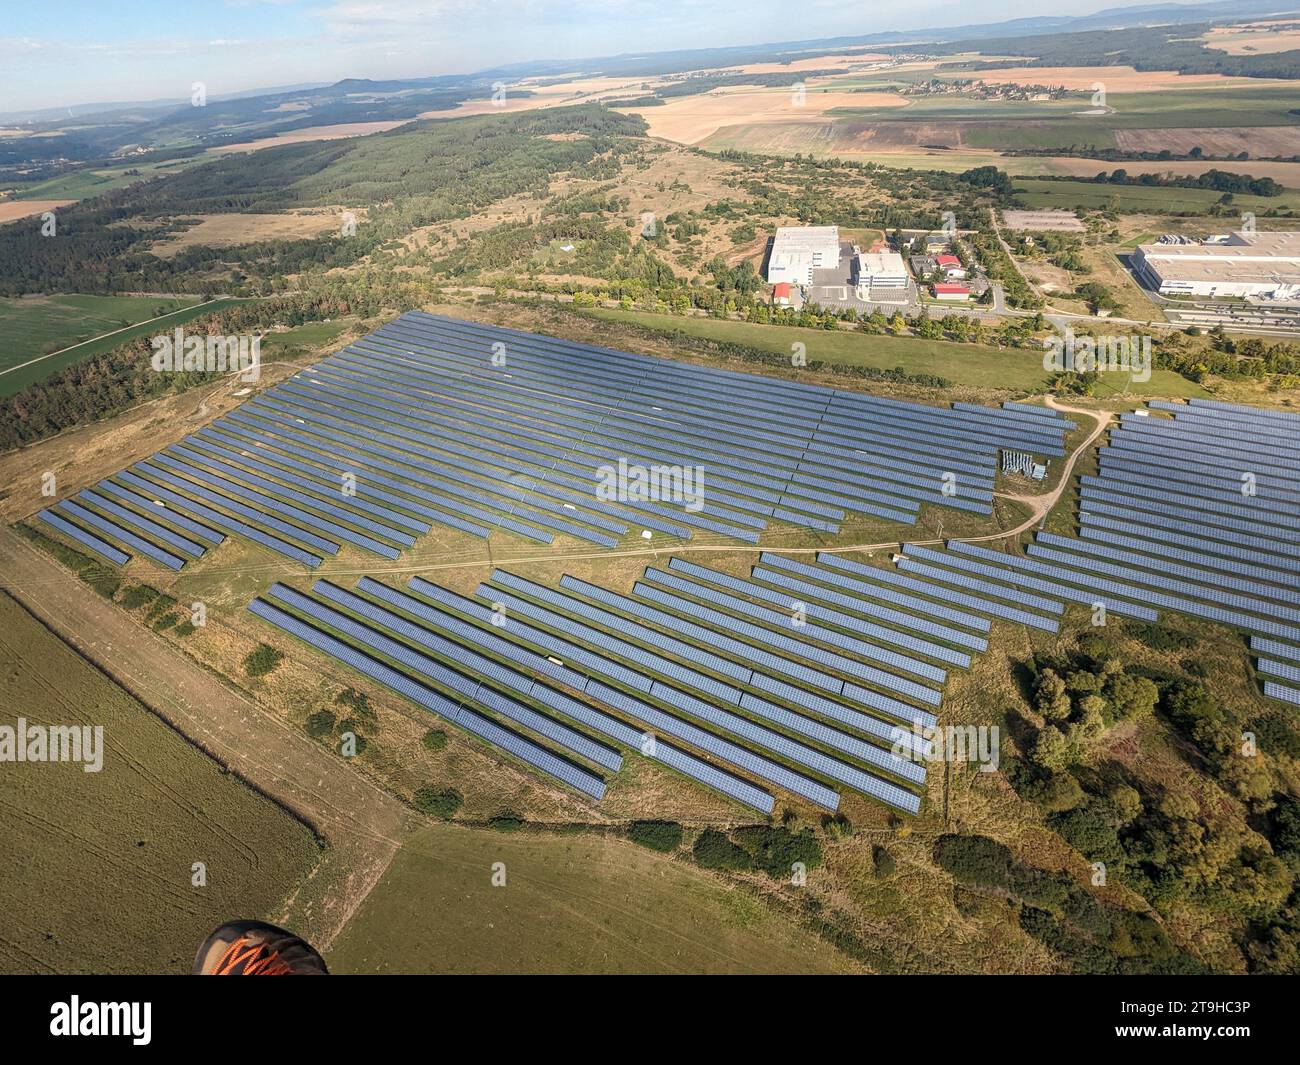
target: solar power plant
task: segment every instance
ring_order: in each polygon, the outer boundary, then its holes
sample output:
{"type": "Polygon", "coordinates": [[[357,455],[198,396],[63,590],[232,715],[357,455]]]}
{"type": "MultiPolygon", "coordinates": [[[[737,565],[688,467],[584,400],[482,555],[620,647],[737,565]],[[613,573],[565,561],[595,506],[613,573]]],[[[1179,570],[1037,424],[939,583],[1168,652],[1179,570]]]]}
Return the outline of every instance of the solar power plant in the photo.
{"type": "Polygon", "coordinates": [[[163,451],[93,486],[93,496],[49,509],[62,520],[45,524],[118,565],[137,555],[173,569],[188,564],[227,536],[244,538],[310,567],[345,549],[393,560],[436,525],[481,538],[508,535],[547,545],[562,534],[608,549],[643,531],[672,538],[755,544],[772,521],[831,535],[853,514],[911,526],[925,504],[991,514],[997,455],[1005,447],[1043,456],[1061,455],[1071,423],[1050,410],[1023,405],[935,407],[666,360],[412,311],[270,389],[163,451]]]}
{"type": "MultiPolygon", "coordinates": [[[[576,616],[546,609],[490,585],[480,593],[493,603],[504,597],[509,601],[506,625],[495,624],[493,605],[464,597],[417,577],[403,591],[364,577],[353,592],[329,581],[317,581],[309,595],[278,583],[250,607],[256,615],[494,744],[481,722],[504,718],[496,727],[516,737],[505,749],[528,764],[594,798],[604,791],[595,768],[617,772],[622,757],[614,747],[631,749],[767,814],[775,802],[763,785],[776,785],[834,812],[841,784],[913,815],[920,810],[920,797],[912,788],[925,783],[925,765],[895,752],[898,742],[919,743],[912,734],[830,699],[789,687],[751,685],[753,691],[709,684],[704,671],[683,668],[648,649],[638,660],[632,642],[607,631],[603,636],[576,616]]],[[[493,580],[545,590],[498,570],[493,580]]]]}

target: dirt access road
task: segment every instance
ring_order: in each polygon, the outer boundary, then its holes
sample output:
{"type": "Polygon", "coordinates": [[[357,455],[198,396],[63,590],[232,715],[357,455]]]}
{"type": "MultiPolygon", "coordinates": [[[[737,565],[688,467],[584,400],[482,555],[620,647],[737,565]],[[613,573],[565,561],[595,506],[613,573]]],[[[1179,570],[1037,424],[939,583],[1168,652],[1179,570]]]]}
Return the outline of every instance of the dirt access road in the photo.
{"type": "Polygon", "coordinates": [[[262,709],[253,698],[229,686],[112,603],[106,601],[8,527],[0,526],[0,584],[61,638],[197,746],[307,822],[328,845],[319,864],[279,916],[325,950],[391,862],[397,850],[415,828],[417,819],[396,799],[374,786],[339,758],[262,709]]]}

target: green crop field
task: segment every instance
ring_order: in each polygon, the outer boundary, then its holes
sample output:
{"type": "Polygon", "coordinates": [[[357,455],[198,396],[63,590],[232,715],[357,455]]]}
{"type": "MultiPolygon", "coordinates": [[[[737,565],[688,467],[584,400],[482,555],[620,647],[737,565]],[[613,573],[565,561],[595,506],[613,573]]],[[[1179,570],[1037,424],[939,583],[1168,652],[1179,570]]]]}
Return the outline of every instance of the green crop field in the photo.
{"type": "MultiPolygon", "coordinates": [[[[1183,211],[1206,211],[1222,197],[1222,193],[1211,189],[1168,188],[1159,186],[1121,185],[1084,181],[1019,178],[1013,183],[1019,198],[1030,208],[1097,209],[1113,206],[1123,213],[1167,212],[1173,202],[1183,211]]],[[[1249,210],[1261,215],[1272,209],[1283,210],[1300,207],[1300,193],[1288,191],[1277,197],[1264,197],[1241,194],[1233,195],[1233,210],[1249,210]]],[[[1124,165],[1098,161],[1098,172],[1113,170],[1124,165]]],[[[1144,164],[1129,164],[1126,169],[1138,174],[1144,164]]]]}
{"type": "Polygon", "coordinates": [[[6,663],[0,683],[5,724],[14,727],[19,713],[33,724],[103,726],[103,766],[91,774],[75,762],[8,764],[0,775],[0,808],[4,810],[6,860],[0,863],[0,906],[7,917],[0,941],[0,973],[95,972],[116,973],[187,972],[198,945],[217,924],[234,917],[268,917],[313,867],[320,849],[306,826],[226,772],[64,644],[8,596],[0,595],[0,650],[6,663]],[[192,867],[198,861],[206,867],[206,886],[194,887],[192,867]]]}
{"type": "Polygon", "coordinates": [[[336,973],[828,973],[845,967],[831,947],[755,901],[692,866],[626,842],[589,835],[497,831],[444,825],[426,828],[405,845],[335,943],[326,960],[336,973]],[[492,886],[493,863],[504,864],[505,886],[492,886]]]}
{"type": "Polygon", "coordinates": [[[12,395],[64,367],[138,337],[166,331],[238,301],[229,298],[201,304],[197,297],[56,295],[0,299],[0,396],[12,395]],[[166,316],[153,321],[160,311],[166,316]],[[57,350],[59,354],[41,358],[57,350]]]}

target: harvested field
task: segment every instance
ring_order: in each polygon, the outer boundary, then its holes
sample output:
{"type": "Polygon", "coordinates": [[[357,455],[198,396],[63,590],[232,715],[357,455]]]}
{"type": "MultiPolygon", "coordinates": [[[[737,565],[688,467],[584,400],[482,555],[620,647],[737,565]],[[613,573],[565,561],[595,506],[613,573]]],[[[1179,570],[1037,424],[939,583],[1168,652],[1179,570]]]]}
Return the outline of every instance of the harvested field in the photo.
{"type": "Polygon", "coordinates": [[[77,201],[66,199],[30,200],[6,200],[0,199],[0,224],[40,214],[67,206],[77,201]]]}
{"type": "MultiPolygon", "coordinates": [[[[197,222],[188,229],[152,246],[151,253],[164,257],[174,255],[187,248],[199,245],[225,247],[265,240],[308,239],[339,230],[345,207],[286,212],[277,214],[211,214],[191,216],[181,220],[197,222]]],[[[353,210],[359,224],[365,220],[365,210],[353,210]]]]}
{"type": "Polygon", "coordinates": [[[1300,24],[1293,20],[1279,20],[1213,28],[1200,38],[1210,48],[1223,51],[1231,55],[1271,54],[1300,49],[1300,24]]]}
{"type": "Polygon", "coordinates": [[[1253,158],[1300,156],[1300,126],[1250,126],[1245,127],[1154,128],[1142,129],[1115,129],[1114,136],[1118,148],[1134,151],[1155,151],[1168,150],[1176,154],[1185,155],[1198,146],[1206,156],[1221,157],[1246,152],[1253,158]]]}
{"type": "Polygon", "coordinates": [[[700,869],[623,841],[595,836],[431,826],[408,842],[334,945],[327,961],[339,973],[825,973],[855,969],[824,942],[700,869]],[[492,886],[494,862],[504,865],[505,884],[492,886]]]}
{"type": "Polygon", "coordinates": [[[406,120],[347,123],[302,128],[255,140],[211,148],[212,153],[223,154],[235,152],[254,151],[296,143],[342,139],[381,132],[406,124],[406,120]]]}
{"type": "Polygon", "coordinates": [[[663,106],[637,111],[649,122],[649,135],[687,144],[699,144],[726,127],[736,125],[750,126],[774,123],[828,124],[834,120],[824,114],[836,108],[900,107],[906,105],[906,99],[893,93],[873,92],[858,93],[826,90],[809,87],[798,104],[791,89],[749,89],[676,98],[663,106]]]}
{"type": "Polygon", "coordinates": [[[0,904],[7,915],[0,941],[0,970],[6,973],[97,972],[114,973],[187,972],[197,946],[216,925],[236,914],[249,917],[270,916],[313,866],[320,852],[310,831],[292,816],[224,771],[69,648],[7,595],[0,594],[0,644],[7,664],[0,685],[9,725],[20,712],[30,723],[103,726],[103,768],[89,774],[77,763],[28,763],[0,773],[0,807],[4,810],[7,852],[14,859],[0,864],[0,904]],[[191,880],[193,863],[204,863],[206,883],[196,887],[191,880]]]}

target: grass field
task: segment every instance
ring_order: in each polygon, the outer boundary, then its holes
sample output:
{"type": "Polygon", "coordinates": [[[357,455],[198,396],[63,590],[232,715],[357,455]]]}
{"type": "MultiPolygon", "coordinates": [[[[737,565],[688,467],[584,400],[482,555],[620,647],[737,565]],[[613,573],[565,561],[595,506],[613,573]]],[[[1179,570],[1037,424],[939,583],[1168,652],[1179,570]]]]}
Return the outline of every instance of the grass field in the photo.
{"type": "Polygon", "coordinates": [[[135,338],[171,330],[199,316],[221,309],[239,301],[227,298],[201,304],[197,297],[142,297],[59,295],[0,300],[0,397],[14,394],[60,369],[135,338]],[[153,321],[160,309],[166,316],[153,321]],[[53,350],[60,353],[45,359],[53,350]]]}
{"type": "MultiPolygon", "coordinates": [[[[959,386],[1015,392],[1040,391],[1047,383],[1041,352],[1031,349],[1006,349],[945,341],[765,325],[713,319],[680,317],[620,310],[596,309],[584,312],[611,321],[626,321],[663,331],[679,330],[690,335],[738,343],[786,355],[795,341],[807,344],[807,358],[841,365],[857,365],[941,376],[959,386]]],[[[1147,384],[1131,383],[1125,387],[1135,397],[1156,396],[1181,397],[1207,395],[1201,388],[1177,374],[1156,370],[1147,384]]],[[[1103,382],[1103,393],[1114,394],[1115,389],[1103,382]]]]}
{"type": "MultiPolygon", "coordinates": [[[[1098,209],[1114,206],[1123,213],[1168,212],[1171,208],[1192,213],[1205,212],[1222,197],[1222,193],[1209,189],[1165,188],[1154,186],[1102,184],[1089,181],[1051,180],[1020,178],[1013,183],[1019,197],[1029,208],[1098,209]]],[[[1300,193],[1288,191],[1277,197],[1264,197],[1239,194],[1233,197],[1233,210],[1249,210],[1261,215],[1271,209],[1285,210],[1300,207],[1300,193]]],[[[1112,170],[1121,165],[1097,161],[1097,172],[1112,170]]],[[[1141,172],[1142,164],[1128,164],[1126,168],[1133,173],[1141,172]]]]}
{"type": "Polygon", "coordinates": [[[187,972],[198,944],[217,924],[236,915],[253,918],[269,915],[312,867],[320,851],[307,827],[223,770],[70,649],[6,595],[0,594],[0,645],[6,665],[0,680],[5,725],[21,714],[31,723],[104,726],[103,771],[88,774],[76,763],[8,764],[0,775],[0,807],[4,811],[6,860],[0,864],[0,905],[7,916],[0,937],[0,971],[7,973],[84,972],[187,972]],[[192,887],[192,864],[206,865],[206,887],[192,887]]]}
{"type": "Polygon", "coordinates": [[[337,973],[828,973],[848,967],[829,946],[757,902],[696,869],[626,842],[594,836],[432,826],[408,841],[335,944],[326,960],[337,973]],[[492,865],[505,863],[506,885],[491,886],[492,865]]]}
{"type": "Polygon", "coordinates": [[[151,178],[176,173],[215,157],[200,155],[152,163],[135,163],[116,167],[79,170],[35,183],[18,187],[14,194],[14,199],[54,199],[77,200],[86,199],[151,178]]]}

